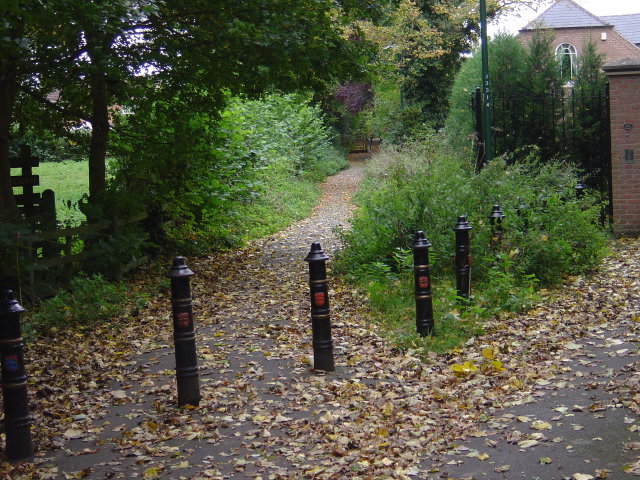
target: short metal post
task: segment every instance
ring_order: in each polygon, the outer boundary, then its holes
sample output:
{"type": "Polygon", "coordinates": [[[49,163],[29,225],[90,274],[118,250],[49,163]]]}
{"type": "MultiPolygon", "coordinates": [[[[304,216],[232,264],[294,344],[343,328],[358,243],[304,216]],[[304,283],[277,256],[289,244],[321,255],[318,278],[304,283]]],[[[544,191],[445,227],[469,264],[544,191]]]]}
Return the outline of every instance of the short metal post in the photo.
{"type": "Polygon", "coordinates": [[[505,216],[501,210],[499,205],[494,205],[491,212],[488,217],[490,225],[491,231],[491,247],[494,248],[499,244],[502,238],[503,232],[503,227],[502,222],[505,216]]]}
{"type": "Polygon", "coordinates": [[[192,307],[192,301],[190,285],[190,277],[195,275],[186,265],[183,257],[178,256],[174,258],[172,266],[166,276],[171,279],[171,296],[173,319],[177,385],[179,406],[188,405],[198,406],[201,399],[198,368],[197,363],[195,335],[192,307]]]}
{"type": "Polygon", "coordinates": [[[423,231],[417,231],[413,245],[415,298],[416,306],[416,325],[417,333],[422,337],[433,334],[434,328],[434,324],[430,276],[429,253],[428,249],[432,244],[427,240],[423,231]]]}
{"type": "Polygon", "coordinates": [[[1,369],[1,382],[4,405],[4,425],[6,437],[6,451],[8,459],[13,460],[25,459],[33,455],[33,448],[30,428],[32,420],[29,414],[27,390],[27,379],[24,365],[23,342],[20,325],[20,314],[24,311],[15,298],[12,290],[2,289],[0,293],[0,347],[1,369]]]}
{"type": "Polygon", "coordinates": [[[309,263],[310,290],[313,352],[314,358],[313,369],[330,372],[335,371],[331,330],[330,313],[328,293],[328,286],[326,276],[326,262],[329,257],[323,252],[319,243],[315,242],[311,246],[309,253],[304,260],[309,263]]]}
{"type": "Polygon", "coordinates": [[[453,229],[456,235],[456,252],[455,256],[456,282],[457,295],[467,300],[470,295],[470,283],[471,265],[470,244],[469,231],[472,228],[467,221],[465,215],[461,215],[453,229]]]}
{"type": "Polygon", "coordinates": [[[528,230],[528,218],[526,214],[526,205],[522,200],[521,198],[518,198],[518,204],[515,209],[516,211],[516,215],[519,217],[523,218],[522,229],[522,234],[526,234],[528,230]]]}
{"type": "Polygon", "coordinates": [[[584,196],[584,191],[585,191],[587,187],[579,180],[574,188],[574,189],[576,193],[576,198],[581,200],[584,196]]]}

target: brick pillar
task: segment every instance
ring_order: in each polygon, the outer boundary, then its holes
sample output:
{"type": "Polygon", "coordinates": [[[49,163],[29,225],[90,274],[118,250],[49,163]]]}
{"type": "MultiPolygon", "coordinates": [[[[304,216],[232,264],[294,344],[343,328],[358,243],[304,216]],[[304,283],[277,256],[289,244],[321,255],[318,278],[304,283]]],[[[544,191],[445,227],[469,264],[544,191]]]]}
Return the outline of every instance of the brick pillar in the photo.
{"type": "Polygon", "coordinates": [[[617,235],[627,236],[640,234],[640,61],[636,59],[625,59],[603,66],[609,81],[611,144],[612,184],[612,194],[614,230],[617,235]]]}

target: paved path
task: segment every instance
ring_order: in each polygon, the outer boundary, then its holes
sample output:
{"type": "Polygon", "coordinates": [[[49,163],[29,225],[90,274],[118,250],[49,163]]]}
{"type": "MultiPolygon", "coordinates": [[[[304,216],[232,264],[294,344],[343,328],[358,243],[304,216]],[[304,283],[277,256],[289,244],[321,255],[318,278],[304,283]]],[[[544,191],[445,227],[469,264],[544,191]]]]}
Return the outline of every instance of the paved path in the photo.
{"type": "Polygon", "coordinates": [[[192,283],[198,335],[203,400],[197,409],[178,409],[176,403],[168,296],[153,298],[148,307],[115,328],[101,327],[39,342],[29,348],[34,436],[39,449],[33,463],[0,467],[0,478],[25,479],[61,478],[222,479],[375,478],[586,479],[608,469],[608,478],[631,478],[640,445],[636,425],[640,399],[640,377],[636,373],[639,326],[640,242],[624,241],[598,274],[588,280],[577,279],[552,301],[523,314],[489,321],[485,334],[450,354],[430,356],[425,363],[408,352],[398,352],[383,340],[368,317],[364,298],[334,279],[330,290],[337,372],[330,374],[310,370],[310,329],[306,265],[302,260],[315,240],[330,254],[340,245],[333,228],[344,226],[353,208],[349,201],[362,175],[363,161],[354,160],[352,168],[328,180],[322,201],[309,218],[244,250],[187,262],[196,273],[192,283]],[[479,371],[464,377],[453,375],[451,364],[474,361],[479,371]],[[504,372],[487,369],[481,353],[488,350],[505,366],[504,372]]]}

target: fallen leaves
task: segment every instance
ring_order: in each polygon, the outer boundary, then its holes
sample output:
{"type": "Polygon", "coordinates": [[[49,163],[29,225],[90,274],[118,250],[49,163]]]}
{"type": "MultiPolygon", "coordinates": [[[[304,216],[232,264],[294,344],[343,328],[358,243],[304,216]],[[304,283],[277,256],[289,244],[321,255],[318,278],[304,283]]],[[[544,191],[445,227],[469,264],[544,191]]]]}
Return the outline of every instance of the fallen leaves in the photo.
{"type": "MultiPolygon", "coordinates": [[[[562,436],[547,440],[543,434],[557,426],[534,415],[500,416],[502,407],[534,403],[543,392],[554,392],[572,386],[571,382],[587,382],[579,368],[589,368],[591,346],[618,355],[630,355],[618,348],[638,337],[607,338],[618,323],[635,336],[640,328],[634,295],[616,296],[622,277],[637,283],[616,256],[594,280],[577,280],[551,302],[519,315],[494,318],[486,324],[484,334],[446,354],[418,358],[414,352],[399,352],[380,336],[366,309],[366,298],[332,278],[332,314],[337,372],[328,376],[312,370],[307,277],[301,260],[312,238],[321,235],[325,250],[336,241],[329,229],[307,220],[282,235],[256,243],[253,247],[189,262],[196,275],[193,280],[203,400],[197,409],[178,409],[176,403],[168,298],[153,298],[137,319],[53,339],[45,339],[29,346],[30,388],[34,395],[35,438],[40,450],[35,466],[1,467],[19,480],[37,471],[42,479],[60,477],[52,459],[110,451],[114,464],[93,466],[93,471],[121,468],[122,478],[220,478],[237,475],[285,478],[293,471],[320,478],[422,478],[428,473],[430,456],[450,451],[460,438],[486,435],[485,431],[497,424],[501,440],[531,455],[542,466],[553,461],[543,455],[545,446],[565,442],[562,436]],[[526,433],[506,427],[514,421],[526,433]]],[[[572,415],[588,415],[607,410],[608,406],[585,398],[584,405],[554,407],[555,414],[570,428],[582,427],[572,415]]],[[[497,450],[482,451],[464,452],[502,475],[511,470],[497,450]]],[[[640,381],[631,384],[626,377],[619,394],[630,408],[640,408],[640,381]]],[[[622,258],[640,258],[639,243],[627,243],[622,258]]],[[[616,380],[615,373],[602,372],[608,381],[616,380]]],[[[573,480],[593,478],[577,472],[573,480]]],[[[498,442],[487,439],[486,447],[495,448],[498,442]]],[[[629,472],[640,471],[640,466],[629,464],[629,472]]],[[[71,478],[84,472],[69,468],[71,478]]],[[[624,447],[635,453],[634,441],[624,447]]],[[[457,468],[459,460],[445,462],[457,468]]]]}

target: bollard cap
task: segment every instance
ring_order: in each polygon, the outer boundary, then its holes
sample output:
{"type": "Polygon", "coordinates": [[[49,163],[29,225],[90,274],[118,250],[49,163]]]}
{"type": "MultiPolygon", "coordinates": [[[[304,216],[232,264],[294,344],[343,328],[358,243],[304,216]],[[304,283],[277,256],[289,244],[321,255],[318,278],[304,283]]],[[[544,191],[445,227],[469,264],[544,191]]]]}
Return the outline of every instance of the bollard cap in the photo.
{"type": "Polygon", "coordinates": [[[2,289],[0,292],[0,315],[15,314],[19,314],[25,311],[25,310],[18,302],[15,298],[13,291],[8,289],[2,289]]]}
{"type": "Polygon", "coordinates": [[[579,179],[575,187],[574,188],[577,192],[581,192],[587,188],[579,179]]]}
{"type": "Polygon", "coordinates": [[[467,215],[460,215],[456,224],[453,228],[453,230],[458,231],[466,231],[472,229],[472,228],[467,221],[466,216],[467,215]]]}
{"type": "Polygon", "coordinates": [[[185,278],[193,276],[194,272],[189,269],[186,265],[184,257],[178,256],[173,259],[173,264],[166,276],[167,277],[172,279],[177,278],[185,278]]]}
{"type": "Polygon", "coordinates": [[[418,231],[416,234],[413,244],[413,248],[415,249],[428,248],[432,246],[432,244],[427,240],[423,231],[418,231]]]}
{"type": "Polygon", "coordinates": [[[303,261],[312,262],[316,262],[325,261],[329,259],[329,258],[322,250],[319,242],[315,242],[311,244],[311,248],[308,254],[303,261]]]}
{"type": "Polygon", "coordinates": [[[491,222],[493,222],[496,220],[501,220],[506,217],[505,216],[501,210],[500,206],[498,205],[494,205],[492,210],[488,217],[491,222]]]}

